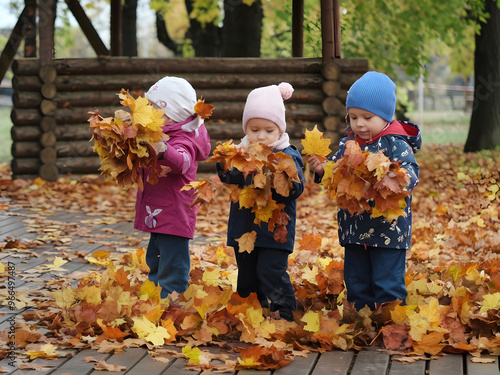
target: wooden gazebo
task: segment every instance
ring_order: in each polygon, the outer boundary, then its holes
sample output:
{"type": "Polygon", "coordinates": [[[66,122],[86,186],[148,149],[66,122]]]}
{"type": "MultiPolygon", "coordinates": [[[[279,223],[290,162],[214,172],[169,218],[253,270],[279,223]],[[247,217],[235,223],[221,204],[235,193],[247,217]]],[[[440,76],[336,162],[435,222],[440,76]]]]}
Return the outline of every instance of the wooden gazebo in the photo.
{"type": "MultiPolygon", "coordinates": [[[[13,73],[12,146],[12,170],[14,178],[32,178],[38,176],[50,181],[68,173],[76,175],[98,172],[99,160],[90,143],[89,112],[97,107],[102,115],[111,116],[120,105],[116,94],[123,88],[131,90],[145,90],[164,75],[174,75],[186,78],[206,101],[215,106],[214,114],[206,124],[213,143],[230,139],[238,139],[243,136],[240,122],[246,96],[255,87],[286,81],[292,84],[295,90],[292,98],[287,101],[288,131],[293,143],[299,147],[305,131],[316,124],[335,145],[344,131],[345,101],[346,90],[357,78],[369,69],[367,60],[347,60],[340,57],[340,0],[321,0],[322,42],[323,51],[322,58],[303,58],[303,0],[293,0],[292,58],[269,59],[251,58],[183,58],[149,59],[121,56],[121,0],[111,0],[111,37],[109,50],[103,43],[77,0],[66,0],[69,9],[75,17],[98,57],[85,59],[53,59],[54,33],[53,22],[45,22],[43,27],[36,27],[36,12],[47,19],[53,19],[53,0],[41,1],[37,7],[37,0],[25,0],[25,7],[0,58],[0,79],[11,65],[13,73]],[[22,39],[25,39],[24,58],[13,59],[22,39]],[[39,43],[38,52],[36,43],[37,31],[39,43]]],[[[212,171],[213,165],[201,163],[199,171],[212,171]]]]}

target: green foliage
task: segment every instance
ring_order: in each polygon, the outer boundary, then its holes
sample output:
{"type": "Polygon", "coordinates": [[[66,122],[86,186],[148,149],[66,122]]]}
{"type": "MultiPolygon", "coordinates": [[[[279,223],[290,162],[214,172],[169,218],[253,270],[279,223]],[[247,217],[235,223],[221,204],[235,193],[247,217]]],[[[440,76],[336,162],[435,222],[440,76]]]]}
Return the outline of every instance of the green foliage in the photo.
{"type": "MultiPolygon", "coordinates": [[[[263,1],[264,16],[263,25],[263,32],[261,44],[261,56],[266,58],[287,57],[291,57],[292,35],[292,2],[285,0],[274,0],[272,1],[263,1]]],[[[320,6],[320,2],[316,0],[305,0],[304,5],[304,57],[320,57],[322,52],[320,6]]]]}
{"type": "Polygon", "coordinates": [[[304,57],[321,57],[322,55],[321,15],[320,2],[315,0],[305,0],[304,21],[304,57]]]}
{"type": "Polygon", "coordinates": [[[12,123],[10,116],[11,111],[11,107],[0,106],[0,163],[10,162],[11,158],[11,147],[12,141],[10,132],[11,132],[12,123]]]}
{"type": "Polygon", "coordinates": [[[292,39],[291,35],[292,17],[292,5],[290,1],[282,0],[275,0],[277,1],[263,2],[263,8],[264,14],[261,47],[261,56],[266,58],[283,57],[291,57],[291,47],[292,39]]]}
{"type": "Polygon", "coordinates": [[[193,9],[189,17],[198,21],[204,28],[207,23],[213,23],[217,25],[220,21],[221,14],[221,10],[218,0],[192,0],[193,9]]]}
{"type": "MultiPolygon", "coordinates": [[[[342,30],[342,46],[343,56],[347,58],[360,57],[369,59],[371,68],[396,76],[395,67],[401,67],[409,77],[416,77],[425,72],[425,65],[430,61],[430,57],[446,50],[451,56],[452,70],[468,76],[471,72],[472,52],[474,48],[473,34],[480,31],[478,21],[485,21],[489,15],[485,12],[485,0],[449,0],[445,1],[435,0],[345,0],[342,5],[344,12],[342,20],[345,26],[342,30]]],[[[496,1],[500,6],[500,0],[496,1]]]]}

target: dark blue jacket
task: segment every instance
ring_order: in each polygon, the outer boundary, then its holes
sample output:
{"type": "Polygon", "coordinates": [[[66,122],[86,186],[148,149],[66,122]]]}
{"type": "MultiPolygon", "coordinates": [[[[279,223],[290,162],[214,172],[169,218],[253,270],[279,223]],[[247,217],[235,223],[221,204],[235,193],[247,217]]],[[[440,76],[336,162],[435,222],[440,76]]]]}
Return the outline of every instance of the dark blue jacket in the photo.
{"type": "MultiPolygon", "coordinates": [[[[361,214],[351,214],[346,210],[339,209],[338,213],[339,233],[339,241],[341,245],[350,244],[357,244],[378,247],[384,247],[400,249],[409,249],[411,245],[412,222],[411,195],[405,198],[407,204],[405,210],[406,217],[400,216],[397,221],[389,222],[382,217],[372,218],[370,213],[365,212],[361,214]]],[[[419,168],[415,158],[415,153],[419,151],[422,142],[419,129],[417,125],[405,122],[393,121],[378,137],[370,141],[355,138],[360,145],[361,149],[374,153],[380,150],[392,161],[400,161],[400,166],[408,171],[411,180],[407,190],[412,191],[419,181],[419,168]]],[[[350,137],[343,137],[339,144],[340,148],[330,159],[335,161],[343,156],[345,149],[345,144],[350,137]]]]}
{"type": "MultiPolygon", "coordinates": [[[[260,225],[254,224],[255,215],[248,208],[240,207],[238,202],[231,202],[230,211],[228,222],[227,246],[238,246],[237,240],[244,234],[253,231],[257,233],[255,247],[261,247],[281,249],[293,252],[295,235],[296,217],[296,200],[303,192],[305,182],[302,170],[303,166],[302,157],[296,148],[292,145],[282,150],[273,150],[276,152],[281,151],[286,154],[292,156],[295,162],[301,183],[293,182],[293,186],[288,197],[284,197],[278,194],[273,189],[272,197],[276,202],[285,204],[284,212],[291,218],[287,226],[287,240],[284,244],[273,240],[274,232],[268,231],[268,222],[261,222],[260,225]]],[[[236,184],[242,187],[253,184],[253,176],[249,175],[246,180],[241,172],[235,168],[230,171],[224,171],[218,162],[216,166],[220,178],[222,182],[230,184],[236,184]]]]}

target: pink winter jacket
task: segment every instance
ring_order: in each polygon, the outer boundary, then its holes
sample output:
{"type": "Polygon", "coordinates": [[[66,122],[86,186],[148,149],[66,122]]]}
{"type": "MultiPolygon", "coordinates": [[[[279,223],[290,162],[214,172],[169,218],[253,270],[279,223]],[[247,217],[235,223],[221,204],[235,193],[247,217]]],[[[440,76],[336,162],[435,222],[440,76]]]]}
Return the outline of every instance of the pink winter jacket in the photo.
{"type": "Polygon", "coordinates": [[[197,161],[205,160],[209,155],[211,150],[210,139],[204,124],[196,128],[198,118],[194,116],[184,122],[162,127],[165,133],[171,138],[167,142],[167,149],[161,158],[161,153],[157,162],[172,169],[165,177],[161,177],[156,185],[152,185],[147,182],[148,170],[141,170],[144,184],[144,191],[138,190],[137,195],[134,228],[141,231],[175,235],[189,238],[193,238],[198,208],[197,206],[189,207],[193,201],[193,190],[179,191],[184,185],[196,180],[197,161]]]}

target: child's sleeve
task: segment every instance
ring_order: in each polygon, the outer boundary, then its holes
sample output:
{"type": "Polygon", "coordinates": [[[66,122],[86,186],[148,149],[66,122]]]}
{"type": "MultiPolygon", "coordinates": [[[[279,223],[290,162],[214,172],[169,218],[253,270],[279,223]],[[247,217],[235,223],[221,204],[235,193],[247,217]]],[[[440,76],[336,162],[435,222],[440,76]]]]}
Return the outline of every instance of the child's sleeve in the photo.
{"type": "Polygon", "coordinates": [[[244,185],[245,181],[243,173],[241,172],[235,168],[231,170],[226,170],[222,168],[221,164],[217,162],[216,165],[216,169],[221,182],[229,184],[236,184],[242,186],[244,185]]]}
{"type": "Polygon", "coordinates": [[[172,170],[168,173],[183,174],[187,172],[191,167],[194,161],[194,156],[195,150],[183,145],[177,144],[167,144],[167,148],[166,151],[159,155],[158,162],[160,164],[168,167],[172,170]]]}
{"type": "Polygon", "coordinates": [[[412,191],[419,182],[419,167],[416,161],[415,155],[410,145],[405,141],[401,139],[395,139],[392,150],[392,160],[400,162],[400,167],[405,169],[408,171],[410,178],[410,183],[407,188],[407,190],[412,191]]]}

